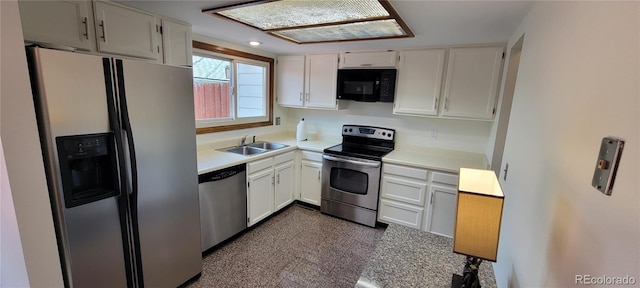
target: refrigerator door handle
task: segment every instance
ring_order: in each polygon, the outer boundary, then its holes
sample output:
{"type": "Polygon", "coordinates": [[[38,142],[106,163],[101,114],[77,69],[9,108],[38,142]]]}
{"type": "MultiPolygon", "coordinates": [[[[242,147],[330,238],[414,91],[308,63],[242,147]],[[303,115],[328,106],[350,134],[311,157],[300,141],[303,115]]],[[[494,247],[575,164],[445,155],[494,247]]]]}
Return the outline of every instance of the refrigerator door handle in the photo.
{"type": "Polygon", "coordinates": [[[115,76],[112,69],[112,62],[110,58],[103,58],[103,69],[105,82],[109,122],[109,125],[114,134],[115,143],[117,154],[119,187],[117,203],[118,201],[119,219],[121,230],[124,258],[128,261],[125,261],[126,273],[128,287],[133,287],[134,277],[134,269],[132,265],[132,259],[129,236],[128,213],[129,202],[126,191],[127,190],[126,181],[127,178],[125,166],[125,158],[123,153],[123,140],[120,131],[120,124],[118,120],[118,115],[115,98],[115,88],[113,80],[115,76]]]}
{"type": "Polygon", "coordinates": [[[140,236],[138,222],[138,185],[137,168],[135,148],[133,134],[129,117],[126,99],[126,90],[124,81],[123,62],[121,59],[116,59],[115,64],[117,79],[118,95],[120,114],[122,121],[122,130],[124,130],[127,142],[131,177],[131,193],[128,198],[130,199],[131,226],[132,230],[134,251],[136,270],[137,286],[140,288],[144,287],[140,240],[140,236]]]}
{"type": "MultiPolygon", "coordinates": [[[[122,60],[116,59],[117,78],[118,86],[118,96],[121,120],[122,122],[122,130],[124,131],[128,151],[131,177],[131,189],[130,193],[133,200],[136,201],[138,190],[137,166],[136,159],[135,146],[128,111],[126,100],[126,92],[123,73],[122,60]]],[[[136,207],[134,206],[132,210],[136,207]]]]}

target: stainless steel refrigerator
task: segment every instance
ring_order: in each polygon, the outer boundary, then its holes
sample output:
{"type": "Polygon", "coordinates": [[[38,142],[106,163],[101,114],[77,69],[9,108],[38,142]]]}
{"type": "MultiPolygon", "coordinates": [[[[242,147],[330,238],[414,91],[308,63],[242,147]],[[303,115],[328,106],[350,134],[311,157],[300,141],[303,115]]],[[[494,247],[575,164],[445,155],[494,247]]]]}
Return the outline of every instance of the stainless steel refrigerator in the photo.
{"type": "Polygon", "coordinates": [[[200,274],[202,269],[200,233],[192,75],[190,68],[113,58],[40,48],[28,48],[29,63],[41,141],[65,283],[69,287],[175,287],[200,274]]]}

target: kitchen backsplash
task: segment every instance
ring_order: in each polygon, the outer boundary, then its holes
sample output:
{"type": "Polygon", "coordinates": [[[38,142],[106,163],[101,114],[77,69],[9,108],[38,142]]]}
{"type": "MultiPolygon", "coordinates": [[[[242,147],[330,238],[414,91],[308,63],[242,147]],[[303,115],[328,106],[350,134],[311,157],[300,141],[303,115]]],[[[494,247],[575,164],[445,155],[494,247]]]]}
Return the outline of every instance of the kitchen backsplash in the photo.
{"type": "Polygon", "coordinates": [[[295,126],[300,118],[305,118],[308,136],[312,139],[333,138],[340,136],[342,124],[351,124],[368,125],[396,129],[396,145],[414,145],[466,151],[471,152],[484,153],[488,142],[492,122],[407,116],[399,116],[392,113],[393,103],[370,103],[349,101],[347,109],[338,111],[286,108],[288,116],[287,129],[295,132],[295,126]]]}
{"type": "Polygon", "coordinates": [[[396,146],[414,145],[481,153],[485,153],[490,133],[492,122],[482,121],[405,116],[393,115],[393,103],[370,103],[349,101],[347,108],[340,111],[287,108],[274,106],[275,117],[281,117],[281,125],[197,135],[197,144],[201,149],[210,143],[225,140],[235,141],[239,143],[240,138],[245,135],[258,135],[258,139],[263,135],[287,133],[295,138],[296,125],[301,118],[305,118],[308,139],[340,139],[342,124],[349,124],[368,125],[396,129],[396,146]]]}

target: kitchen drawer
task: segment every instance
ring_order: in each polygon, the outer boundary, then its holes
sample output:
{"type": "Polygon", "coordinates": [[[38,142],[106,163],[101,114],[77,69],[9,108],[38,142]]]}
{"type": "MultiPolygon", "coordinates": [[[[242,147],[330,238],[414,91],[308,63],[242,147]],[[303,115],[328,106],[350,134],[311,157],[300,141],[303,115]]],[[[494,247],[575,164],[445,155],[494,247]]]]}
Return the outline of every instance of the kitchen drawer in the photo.
{"type": "Polygon", "coordinates": [[[303,161],[304,160],[309,160],[313,161],[322,162],[322,153],[315,152],[302,150],[301,153],[303,161]]]}
{"type": "Polygon", "coordinates": [[[425,199],[427,191],[427,182],[409,178],[402,177],[398,177],[388,174],[383,174],[382,181],[381,197],[390,199],[414,205],[424,206],[425,199]]]}
{"type": "Polygon", "coordinates": [[[289,152],[274,156],[273,159],[274,159],[274,163],[272,164],[276,165],[289,161],[293,161],[294,159],[294,151],[291,151],[289,152]]]}
{"type": "Polygon", "coordinates": [[[248,163],[247,166],[248,174],[254,173],[265,169],[270,168],[269,169],[273,167],[273,157],[269,157],[269,158],[248,163]]]}
{"type": "Polygon", "coordinates": [[[447,184],[450,185],[457,186],[458,182],[458,176],[457,174],[453,174],[440,172],[432,172],[432,181],[430,182],[437,183],[447,184]]]}
{"type": "Polygon", "coordinates": [[[389,174],[393,174],[402,176],[424,180],[428,180],[428,170],[417,168],[410,167],[391,164],[386,164],[386,162],[383,166],[383,173],[389,174]]]}
{"type": "Polygon", "coordinates": [[[422,222],[424,209],[416,206],[401,203],[384,199],[380,199],[380,203],[378,211],[378,220],[387,223],[393,223],[417,229],[420,229],[422,222]]]}

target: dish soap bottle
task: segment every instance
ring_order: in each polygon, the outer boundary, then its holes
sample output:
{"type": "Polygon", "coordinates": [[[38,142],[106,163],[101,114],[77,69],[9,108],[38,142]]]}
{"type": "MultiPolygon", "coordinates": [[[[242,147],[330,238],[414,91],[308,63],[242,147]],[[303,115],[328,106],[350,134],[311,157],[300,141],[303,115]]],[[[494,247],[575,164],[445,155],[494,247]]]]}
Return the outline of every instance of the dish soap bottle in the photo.
{"type": "Polygon", "coordinates": [[[297,142],[304,141],[305,141],[309,138],[307,138],[306,129],[306,125],[303,117],[300,122],[297,124],[297,128],[296,137],[297,142]]]}

